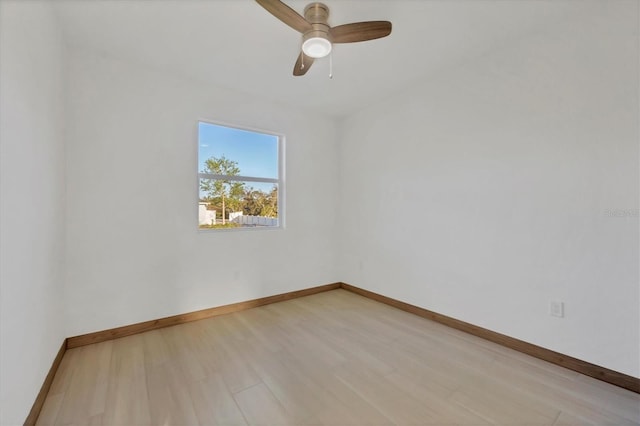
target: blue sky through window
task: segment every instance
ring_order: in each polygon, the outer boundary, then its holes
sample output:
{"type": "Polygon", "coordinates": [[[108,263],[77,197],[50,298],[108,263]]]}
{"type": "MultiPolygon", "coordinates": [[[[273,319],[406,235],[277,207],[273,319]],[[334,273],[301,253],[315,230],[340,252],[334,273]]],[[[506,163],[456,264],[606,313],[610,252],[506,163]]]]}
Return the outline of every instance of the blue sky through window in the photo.
{"type": "MultiPolygon", "coordinates": [[[[199,147],[198,172],[202,172],[204,168],[204,162],[211,157],[219,157],[223,155],[227,158],[237,162],[240,170],[240,175],[245,176],[267,178],[278,178],[278,136],[202,122],[199,122],[199,136],[198,143],[199,147]]],[[[271,190],[273,183],[247,182],[247,186],[267,192],[271,190]]]]}
{"type": "Polygon", "coordinates": [[[199,127],[199,171],[204,170],[204,162],[211,157],[219,157],[223,155],[229,159],[237,162],[243,176],[274,178],[278,177],[277,161],[278,157],[278,140],[277,136],[200,122],[199,127]]]}

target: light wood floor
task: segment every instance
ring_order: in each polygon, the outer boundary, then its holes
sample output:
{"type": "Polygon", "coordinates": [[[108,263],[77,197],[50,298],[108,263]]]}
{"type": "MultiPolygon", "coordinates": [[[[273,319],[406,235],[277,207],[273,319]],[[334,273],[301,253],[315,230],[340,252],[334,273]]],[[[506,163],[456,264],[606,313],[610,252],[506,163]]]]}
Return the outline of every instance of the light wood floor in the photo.
{"type": "Polygon", "coordinates": [[[80,425],[325,425],[640,425],[640,395],[575,373],[342,290],[334,291],[70,350],[65,355],[37,424],[80,425]]]}

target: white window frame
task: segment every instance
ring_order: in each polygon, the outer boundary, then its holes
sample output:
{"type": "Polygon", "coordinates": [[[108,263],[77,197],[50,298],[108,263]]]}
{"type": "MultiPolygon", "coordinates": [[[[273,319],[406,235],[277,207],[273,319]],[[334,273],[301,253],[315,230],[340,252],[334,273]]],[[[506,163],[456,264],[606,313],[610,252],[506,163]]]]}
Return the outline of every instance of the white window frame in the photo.
{"type": "Polygon", "coordinates": [[[197,182],[196,189],[198,202],[200,199],[200,179],[210,179],[249,182],[274,183],[278,186],[278,226],[243,227],[212,229],[203,229],[198,227],[198,232],[225,232],[248,231],[276,230],[285,228],[285,166],[285,135],[281,133],[265,130],[206,119],[199,119],[196,123],[196,139],[197,153],[196,158],[197,182]],[[199,155],[200,151],[199,140],[199,123],[209,124],[257,133],[265,134],[277,137],[277,144],[278,178],[266,178],[247,176],[235,176],[201,173],[199,170],[199,155]]]}

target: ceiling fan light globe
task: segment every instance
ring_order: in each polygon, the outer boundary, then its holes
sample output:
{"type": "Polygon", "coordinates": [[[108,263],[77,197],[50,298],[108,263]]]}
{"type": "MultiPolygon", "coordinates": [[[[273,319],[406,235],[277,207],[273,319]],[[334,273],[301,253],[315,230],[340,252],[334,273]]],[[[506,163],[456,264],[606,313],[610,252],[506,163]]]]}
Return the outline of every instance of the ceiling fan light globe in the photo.
{"type": "Polygon", "coordinates": [[[330,53],[332,49],[332,45],[330,41],[325,38],[319,37],[312,37],[304,41],[302,48],[303,52],[308,56],[315,59],[321,58],[326,56],[330,53]]]}

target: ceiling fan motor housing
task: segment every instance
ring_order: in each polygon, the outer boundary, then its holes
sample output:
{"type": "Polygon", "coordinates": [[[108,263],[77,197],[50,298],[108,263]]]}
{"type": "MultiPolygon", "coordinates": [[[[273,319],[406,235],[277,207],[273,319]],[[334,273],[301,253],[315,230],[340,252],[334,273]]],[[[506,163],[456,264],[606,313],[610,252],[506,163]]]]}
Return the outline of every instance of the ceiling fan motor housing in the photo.
{"type": "Polygon", "coordinates": [[[303,42],[311,38],[322,38],[332,42],[329,33],[330,26],[328,25],[329,9],[327,6],[322,3],[316,2],[310,4],[305,7],[304,14],[306,20],[311,23],[312,29],[303,35],[303,42]]]}

